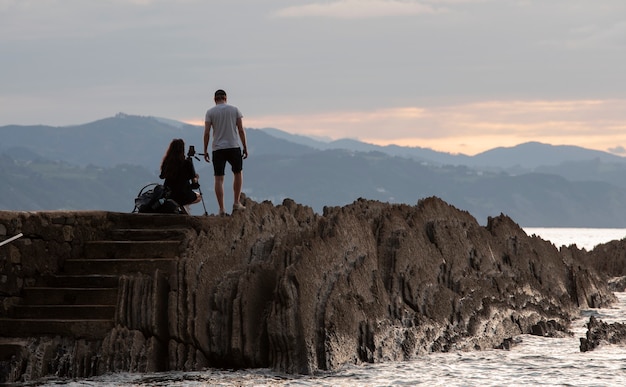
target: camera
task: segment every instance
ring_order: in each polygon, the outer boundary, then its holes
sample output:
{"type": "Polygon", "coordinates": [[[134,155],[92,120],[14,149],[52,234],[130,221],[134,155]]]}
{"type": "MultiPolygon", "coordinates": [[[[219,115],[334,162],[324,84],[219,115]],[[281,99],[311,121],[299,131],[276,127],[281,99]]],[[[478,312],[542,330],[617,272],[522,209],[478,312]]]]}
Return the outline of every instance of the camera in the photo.
{"type": "Polygon", "coordinates": [[[194,157],[196,153],[195,150],[195,146],[191,145],[190,144],[187,156],[190,157],[194,157]]]}

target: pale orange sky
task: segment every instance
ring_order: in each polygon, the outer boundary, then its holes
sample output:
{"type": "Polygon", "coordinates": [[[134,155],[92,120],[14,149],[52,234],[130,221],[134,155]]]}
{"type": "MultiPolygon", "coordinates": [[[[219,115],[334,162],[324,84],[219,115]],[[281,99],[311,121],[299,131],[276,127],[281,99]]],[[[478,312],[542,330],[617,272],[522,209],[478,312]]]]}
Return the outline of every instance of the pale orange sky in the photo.
{"type": "MultiPolygon", "coordinates": [[[[425,108],[417,107],[391,108],[367,111],[340,111],[321,114],[260,116],[244,117],[244,125],[249,128],[275,128],[294,134],[334,139],[353,138],[365,142],[382,145],[393,144],[405,146],[418,146],[446,152],[473,155],[498,146],[511,146],[530,141],[537,141],[554,145],[573,145],[620,154],[619,148],[626,145],[626,100],[610,100],[542,101],[497,101],[425,108]]],[[[199,121],[187,121],[191,123],[202,125],[199,121]]]]}

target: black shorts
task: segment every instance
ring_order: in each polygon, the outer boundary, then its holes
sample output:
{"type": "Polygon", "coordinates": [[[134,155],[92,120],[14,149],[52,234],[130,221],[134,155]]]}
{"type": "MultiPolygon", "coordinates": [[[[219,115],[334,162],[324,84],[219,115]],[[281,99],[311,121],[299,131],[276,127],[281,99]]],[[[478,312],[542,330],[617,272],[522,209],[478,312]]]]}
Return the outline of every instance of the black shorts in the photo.
{"type": "Polygon", "coordinates": [[[238,173],[242,171],[243,167],[243,160],[242,153],[240,148],[230,148],[226,149],[222,149],[218,150],[212,152],[213,164],[214,172],[214,176],[225,176],[225,171],[226,161],[230,164],[233,173],[238,173]]]}

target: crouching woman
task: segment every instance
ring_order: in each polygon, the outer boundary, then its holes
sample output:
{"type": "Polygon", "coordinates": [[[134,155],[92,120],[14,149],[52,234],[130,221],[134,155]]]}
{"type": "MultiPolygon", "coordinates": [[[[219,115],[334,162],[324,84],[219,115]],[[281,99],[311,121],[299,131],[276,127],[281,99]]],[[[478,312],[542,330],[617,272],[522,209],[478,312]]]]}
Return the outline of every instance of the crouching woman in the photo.
{"type": "Polygon", "coordinates": [[[185,145],[183,139],[174,139],[170,144],[162,160],[161,167],[160,178],[165,179],[164,186],[170,190],[170,194],[169,198],[173,200],[182,207],[183,207],[187,214],[190,214],[189,205],[200,202],[202,198],[200,194],[192,189],[192,184],[197,184],[199,176],[195,172],[192,160],[185,157],[185,145]]]}

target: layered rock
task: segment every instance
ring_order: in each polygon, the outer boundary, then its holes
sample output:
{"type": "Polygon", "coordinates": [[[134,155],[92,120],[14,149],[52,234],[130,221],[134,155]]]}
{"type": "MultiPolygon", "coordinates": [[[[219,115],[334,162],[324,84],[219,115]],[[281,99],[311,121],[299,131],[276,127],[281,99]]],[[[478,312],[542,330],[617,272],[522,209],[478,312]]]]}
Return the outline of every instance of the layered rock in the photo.
{"type": "MultiPolygon", "coordinates": [[[[469,213],[457,209],[436,198],[427,198],[413,206],[388,204],[360,199],[349,206],[326,208],[321,215],[288,199],[278,206],[245,200],[247,209],[226,217],[184,217],[186,235],[175,271],[153,280],[134,275],[123,281],[115,327],[93,352],[99,357],[97,371],[196,370],[208,367],[248,368],[267,367],[290,373],[310,373],[320,370],[334,370],[345,364],[406,360],[433,351],[470,350],[510,347],[514,336],[523,333],[554,335],[564,331],[581,308],[605,307],[616,300],[601,277],[575,254],[558,250],[549,242],[527,235],[514,221],[503,215],[490,219],[484,228],[469,213]]],[[[100,237],[107,227],[121,227],[132,214],[109,214],[94,231],[85,226],[80,235],[100,237]]],[[[2,254],[3,270],[16,270],[10,262],[17,246],[2,254]]],[[[18,296],[20,284],[16,281],[6,296],[18,296]]],[[[67,249],[80,242],[70,238],[67,249]]],[[[62,254],[51,259],[62,260],[62,254]]]]}
{"type": "Polygon", "coordinates": [[[210,365],[234,367],[270,367],[288,372],[309,373],[318,370],[333,370],[347,363],[405,360],[426,352],[495,348],[516,334],[537,332],[537,326],[551,320],[550,326],[566,327],[579,308],[599,307],[614,302],[614,297],[594,272],[574,260],[567,259],[550,243],[528,235],[506,215],[489,219],[487,227],[482,227],[466,212],[457,210],[439,199],[429,197],[415,206],[391,205],[361,199],[346,207],[326,208],[322,217],[288,200],[280,206],[247,202],[247,212],[235,215],[220,228],[203,231],[190,244],[189,252],[179,271],[178,295],[187,294],[171,306],[172,336],[178,354],[190,354],[176,360],[176,369],[193,363],[193,368],[210,365]]]}

